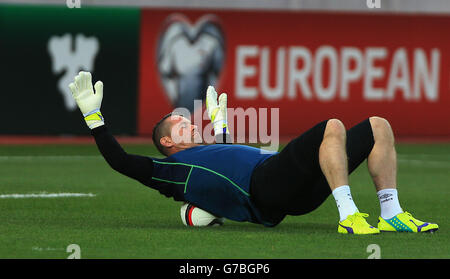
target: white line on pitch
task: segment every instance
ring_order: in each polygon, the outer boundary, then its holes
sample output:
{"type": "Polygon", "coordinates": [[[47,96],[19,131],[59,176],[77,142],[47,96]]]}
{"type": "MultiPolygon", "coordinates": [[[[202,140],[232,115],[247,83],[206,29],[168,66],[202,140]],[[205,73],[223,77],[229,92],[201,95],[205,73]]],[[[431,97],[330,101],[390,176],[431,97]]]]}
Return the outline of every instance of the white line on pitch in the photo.
{"type": "Polygon", "coordinates": [[[0,195],[0,199],[15,198],[13,199],[24,198],[56,198],[75,197],[94,197],[97,195],[90,193],[38,193],[22,194],[18,194],[14,193],[16,194],[2,194],[0,195]]]}
{"type": "Polygon", "coordinates": [[[35,155],[37,156],[29,155],[19,155],[15,156],[0,156],[0,161],[23,161],[44,160],[80,160],[93,159],[97,160],[103,158],[99,155],[47,155],[49,156],[41,155],[35,155]]]}

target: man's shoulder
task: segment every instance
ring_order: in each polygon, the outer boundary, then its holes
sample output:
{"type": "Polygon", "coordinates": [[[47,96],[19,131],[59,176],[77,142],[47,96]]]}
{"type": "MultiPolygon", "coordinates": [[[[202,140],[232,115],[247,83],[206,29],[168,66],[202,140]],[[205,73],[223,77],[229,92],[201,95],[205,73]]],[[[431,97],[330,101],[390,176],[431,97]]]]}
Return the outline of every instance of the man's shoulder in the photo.
{"type": "Polygon", "coordinates": [[[202,145],[187,149],[187,150],[194,151],[203,151],[222,150],[241,150],[258,151],[261,149],[260,148],[252,146],[247,145],[235,144],[212,144],[208,145],[202,145]]]}
{"type": "Polygon", "coordinates": [[[268,152],[265,150],[257,147],[246,145],[232,144],[234,145],[224,144],[213,144],[209,145],[202,145],[190,148],[176,153],[166,158],[169,160],[173,160],[177,161],[184,158],[195,158],[193,157],[206,158],[212,157],[216,158],[219,157],[242,158],[246,159],[264,157],[270,156],[275,154],[278,152],[268,152]]]}

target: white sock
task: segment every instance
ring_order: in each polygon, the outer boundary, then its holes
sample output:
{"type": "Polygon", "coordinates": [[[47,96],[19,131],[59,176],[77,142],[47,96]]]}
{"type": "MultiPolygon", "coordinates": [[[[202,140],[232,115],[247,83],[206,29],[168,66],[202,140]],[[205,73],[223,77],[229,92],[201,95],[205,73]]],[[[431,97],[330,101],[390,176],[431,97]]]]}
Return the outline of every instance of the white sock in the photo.
{"type": "Polygon", "coordinates": [[[397,189],[389,188],[391,189],[384,189],[377,192],[377,194],[378,198],[379,198],[381,211],[380,216],[384,219],[390,219],[397,215],[398,214],[403,212],[402,208],[400,206],[398,198],[398,194],[397,189]]]}
{"type": "Polygon", "coordinates": [[[340,217],[340,221],[342,221],[346,219],[348,215],[352,215],[357,212],[358,212],[358,210],[352,198],[349,185],[345,185],[338,187],[333,190],[332,193],[336,202],[340,217]]]}

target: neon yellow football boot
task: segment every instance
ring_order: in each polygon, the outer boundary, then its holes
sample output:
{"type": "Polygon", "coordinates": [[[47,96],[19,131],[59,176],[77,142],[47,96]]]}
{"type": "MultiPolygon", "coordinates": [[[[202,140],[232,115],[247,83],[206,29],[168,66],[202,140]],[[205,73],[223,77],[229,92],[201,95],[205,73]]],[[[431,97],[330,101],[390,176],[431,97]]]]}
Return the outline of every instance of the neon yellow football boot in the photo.
{"type": "Polygon", "coordinates": [[[383,232],[416,232],[414,233],[423,232],[433,232],[438,230],[439,226],[434,223],[424,222],[414,218],[410,213],[405,211],[405,212],[398,214],[392,218],[387,220],[379,217],[378,225],[378,229],[383,232]]]}
{"type": "Polygon", "coordinates": [[[374,227],[367,223],[366,219],[369,215],[365,213],[364,213],[357,212],[352,215],[347,216],[347,218],[339,223],[338,228],[338,233],[349,234],[376,234],[380,233],[379,229],[374,227]]]}

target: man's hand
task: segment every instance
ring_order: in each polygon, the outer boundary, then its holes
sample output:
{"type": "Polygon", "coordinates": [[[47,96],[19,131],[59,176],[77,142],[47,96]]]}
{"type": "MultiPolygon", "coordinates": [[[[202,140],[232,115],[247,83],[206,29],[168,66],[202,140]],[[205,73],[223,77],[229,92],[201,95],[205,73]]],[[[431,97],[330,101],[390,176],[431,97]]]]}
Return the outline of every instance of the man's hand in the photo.
{"type": "Polygon", "coordinates": [[[207,90],[206,99],[206,106],[209,118],[210,118],[213,125],[215,135],[223,134],[227,134],[229,133],[227,125],[227,94],[225,93],[220,94],[217,102],[217,93],[213,86],[209,86],[207,90]]]}
{"type": "Polygon", "coordinates": [[[86,123],[91,130],[104,124],[104,119],[100,111],[101,104],[103,96],[103,84],[100,80],[95,83],[95,94],[92,84],[92,78],[91,73],[81,71],[75,78],[73,83],[69,83],[69,87],[76,102],[85,119],[86,123]]]}

